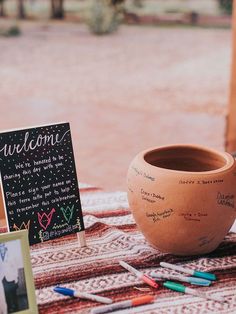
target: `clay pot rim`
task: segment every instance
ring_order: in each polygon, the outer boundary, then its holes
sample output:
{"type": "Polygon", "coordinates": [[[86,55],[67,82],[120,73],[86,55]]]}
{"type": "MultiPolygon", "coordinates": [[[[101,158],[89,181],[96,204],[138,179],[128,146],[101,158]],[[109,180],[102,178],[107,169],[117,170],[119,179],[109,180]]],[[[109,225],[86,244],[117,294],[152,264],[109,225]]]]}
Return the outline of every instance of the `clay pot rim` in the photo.
{"type": "Polygon", "coordinates": [[[209,175],[223,173],[227,171],[233,167],[235,162],[235,161],[234,157],[230,154],[226,152],[221,152],[211,148],[199,145],[189,144],[170,144],[172,145],[167,145],[152,147],[141,152],[137,155],[137,157],[142,159],[142,160],[153,172],[155,168],[156,170],[171,173],[190,175],[209,175]],[[221,157],[225,160],[225,164],[221,167],[213,170],[203,171],[191,171],[179,170],[171,169],[155,166],[145,160],[146,155],[155,151],[158,151],[166,149],[181,148],[179,147],[186,148],[190,148],[198,150],[203,150],[203,151],[215,154],[221,157]]]}

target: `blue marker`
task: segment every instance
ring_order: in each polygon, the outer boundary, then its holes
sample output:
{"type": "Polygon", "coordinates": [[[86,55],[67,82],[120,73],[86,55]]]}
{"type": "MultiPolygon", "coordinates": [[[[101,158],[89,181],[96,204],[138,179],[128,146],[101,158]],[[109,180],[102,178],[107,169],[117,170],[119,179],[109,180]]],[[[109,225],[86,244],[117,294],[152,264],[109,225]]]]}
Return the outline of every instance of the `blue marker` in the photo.
{"type": "Polygon", "coordinates": [[[161,261],[160,266],[171,269],[177,271],[178,271],[189,274],[190,275],[202,278],[213,281],[216,280],[216,276],[214,274],[200,271],[196,270],[193,270],[179,266],[164,262],[162,262],[161,261]]]}
{"type": "Polygon", "coordinates": [[[106,304],[110,304],[113,302],[112,299],[88,293],[82,292],[78,292],[74,290],[58,286],[53,289],[55,293],[56,292],[59,293],[65,296],[75,297],[79,298],[86,299],[102,303],[106,304]]]}

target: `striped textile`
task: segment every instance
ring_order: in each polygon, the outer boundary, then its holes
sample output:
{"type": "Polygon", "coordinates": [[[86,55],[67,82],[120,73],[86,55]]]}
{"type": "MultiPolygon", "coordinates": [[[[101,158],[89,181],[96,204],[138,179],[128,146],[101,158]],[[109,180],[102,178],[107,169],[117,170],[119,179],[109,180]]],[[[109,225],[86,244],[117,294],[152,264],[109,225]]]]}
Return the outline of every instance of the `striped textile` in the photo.
{"type": "Polygon", "coordinates": [[[115,312],[124,314],[141,313],[175,314],[232,313],[236,313],[236,234],[231,232],[217,250],[210,254],[199,257],[178,257],[160,252],[151,247],[145,240],[141,233],[137,231],[135,223],[128,207],[126,193],[120,192],[106,193],[90,186],[82,185],[80,187],[82,204],[86,229],[87,247],[79,248],[76,235],[67,236],[59,239],[35,245],[31,249],[31,256],[36,288],[36,293],[39,309],[41,314],[62,313],[73,313],[84,314],[89,313],[91,308],[101,305],[91,301],[74,299],[57,294],[51,290],[58,284],[70,288],[93,293],[112,298],[116,302],[147,294],[156,295],[156,301],[151,304],[115,312]],[[148,287],[118,265],[119,260],[124,260],[147,274],[156,269],[166,273],[165,269],[159,267],[159,262],[163,261],[185,265],[189,268],[195,268],[205,271],[214,272],[219,279],[210,288],[194,286],[201,291],[205,291],[210,294],[223,296],[227,299],[227,303],[221,304],[216,302],[174,292],[161,287],[157,290],[148,287]]]}

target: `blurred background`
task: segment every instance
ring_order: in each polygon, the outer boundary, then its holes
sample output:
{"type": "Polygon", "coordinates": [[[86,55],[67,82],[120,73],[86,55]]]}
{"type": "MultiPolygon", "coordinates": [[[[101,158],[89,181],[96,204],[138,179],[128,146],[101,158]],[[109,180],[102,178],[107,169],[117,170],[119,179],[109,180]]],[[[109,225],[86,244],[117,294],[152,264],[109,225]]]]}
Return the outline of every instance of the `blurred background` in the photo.
{"type": "Polygon", "coordinates": [[[228,101],[231,63],[231,24],[232,0],[63,0],[0,0],[0,126],[1,130],[40,125],[66,121],[71,123],[75,155],[79,180],[109,190],[126,190],[126,173],[130,162],[139,151],[150,147],[175,143],[194,143],[224,150],[226,117],[228,101]]]}

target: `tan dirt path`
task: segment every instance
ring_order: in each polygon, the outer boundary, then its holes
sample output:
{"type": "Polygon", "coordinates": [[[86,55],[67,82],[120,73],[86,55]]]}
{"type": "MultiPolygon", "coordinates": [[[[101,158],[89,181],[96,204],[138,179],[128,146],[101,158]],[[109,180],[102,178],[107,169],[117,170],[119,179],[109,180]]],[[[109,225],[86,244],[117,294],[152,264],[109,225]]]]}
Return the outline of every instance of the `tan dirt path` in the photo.
{"type": "Polygon", "coordinates": [[[198,143],[220,149],[224,148],[224,139],[225,117],[229,83],[231,31],[222,29],[166,28],[130,26],[122,26],[118,33],[108,36],[96,37],[90,34],[85,26],[77,24],[63,23],[50,24],[46,23],[27,22],[22,24],[23,36],[16,38],[0,38],[0,129],[21,127],[63,121],[71,121],[79,180],[111,190],[125,189],[126,185],[125,178],[128,165],[136,153],[148,147],[173,143],[198,143]]]}

